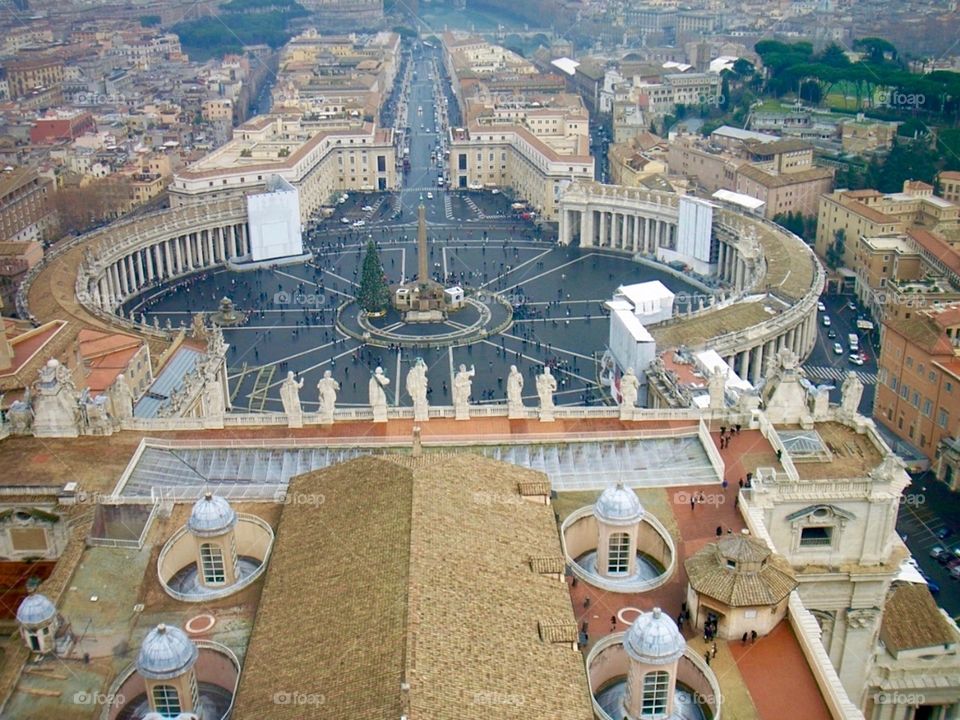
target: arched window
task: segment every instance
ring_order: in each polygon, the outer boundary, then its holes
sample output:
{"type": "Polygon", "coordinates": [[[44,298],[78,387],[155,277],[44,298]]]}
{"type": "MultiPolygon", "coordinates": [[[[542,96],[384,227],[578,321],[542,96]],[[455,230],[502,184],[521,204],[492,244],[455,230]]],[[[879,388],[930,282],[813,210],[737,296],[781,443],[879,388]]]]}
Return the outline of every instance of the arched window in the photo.
{"type": "Polygon", "coordinates": [[[152,691],[155,711],[165,717],[175,717],[182,712],[178,691],[174,686],[166,685],[158,685],[153,687],[152,691]]]}
{"type": "Polygon", "coordinates": [[[668,707],[668,695],[670,684],[670,674],[664,670],[645,673],[643,681],[643,691],[641,707],[641,717],[659,717],[665,715],[668,707]]]}
{"type": "Polygon", "coordinates": [[[200,553],[204,582],[209,585],[223,584],[225,580],[224,558],[220,548],[213,544],[205,543],[200,546],[200,553]]]}
{"type": "Polygon", "coordinates": [[[628,533],[614,533],[609,537],[608,554],[608,573],[613,574],[627,574],[629,567],[629,555],[630,539],[628,533]]]}

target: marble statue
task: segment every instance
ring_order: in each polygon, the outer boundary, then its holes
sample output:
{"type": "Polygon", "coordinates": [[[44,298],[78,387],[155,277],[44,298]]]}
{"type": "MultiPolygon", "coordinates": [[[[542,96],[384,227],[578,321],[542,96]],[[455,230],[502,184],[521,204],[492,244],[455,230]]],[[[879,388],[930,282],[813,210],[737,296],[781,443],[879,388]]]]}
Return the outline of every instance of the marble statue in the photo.
{"type": "Polygon", "coordinates": [[[841,398],[840,411],[843,416],[851,418],[857,413],[863,393],[864,387],[857,374],[853,372],[849,372],[842,384],[841,389],[841,398]]]}
{"type": "Polygon", "coordinates": [[[155,316],[154,315],[153,322],[153,329],[159,331],[160,329],[160,325],[159,318],[155,316]]]}
{"type": "MultiPolygon", "coordinates": [[[[203,391],[203,400],[205,407],[205,415],[211,417],[216,418],[224,415],[226,410],[223,392],[223,387],[216,373],[211,372],[206,375],[203,391]]],[[[179,396],[174,406],[176,408],[183,402],[179,396]]]]}
{"type": "Polygon", "coordinates": [[[33,434],[38,437],[78,437],[80,430],[81,416],[77,393],[69,370],[56,359],[52,358],[38,371],[39,377],[34,386],[35,393],[33,399],[33,434]]]}
{"type": "Polygon", "coordinates": [[[460,364],[459,369],[454,378],[453,385],[453,398],[456,420],[469,420],[469,404],[472,387],[472,379],[475,375],[475,368],[473,365],[468,372],[464,364],[460,364]]]}
{"type": "Polygon", "coordinates": [[[522,392],[524,385],[524,378],[515,365],[511,365],[510,372],[507,381],[507,394],[508,418],[513,419],[522,418],[524,415],[524,409],[522,397],[522,392]]]}
{"type": "Polygon", "coordinates": [[[368,384],[369,403],[373,411],[374,422],[387,422],[387,401],[384,389],[390,382],[389,378],[385,376],[381,367],[377,367],[368,384]]]}
{"type": "Polygon", "coordinates": [[[11,434],[21,435],[30,433],[33,417],[29,396],[29,391],[23,400],[14,401],[11,405],[7,412],[7,421],[9,422],[11,434]]]}
{"type": "Polygon", "coordinates": [[[320,420],[322,424],[328,425],[333,423],[335,406],[338,392],[340,388],[340,384],[333,378],[331,370],[325,370],[322,378],[318,383],[317,388],[319,396],[319,408],[320,420]]]}
{"type": "Polygon", "coordinates": [[[724,368],[718,366],[711,372],[708,380],[709,402],[709,406],[711,410],[720,410],[724,408],[726,404],[725,397],[725,389],[727,373],[724,368]]]}
{"type": "Polygon", "coordinates": [[[123,374],[119,374],[109,390],[109,395],[112,414],[115,420],[120,421],[127,419],[133,416],[133,394],[128,382],[123,374]]]}
{"type": "Polygon", "coordinates": [[[413,401],[414,419],[417,422],[427,421],[429,417],[429,409],[427,397],[428,384],[427,369],[424,360],[418,357],[408,372],[406,379],[406,391],[413,401]]]}
{"type": "Polygon", "coordinates": [[[636,403],[640,385],[639,381],[632,367],[629,367],[620,379],[620,393],[621,397],[620,410],[620,420],[625,421],[633,420],[636,408],[636,403]]]}
{"type": "Polygon", "coordinates": [[[289,427],[302,427],[303,414],[299,396],[299,392],[304,383],[304,379],[296,380],[294,371],[288,371],[287,377],[283,382],[281,386],[280,392],[284,413],[287,415],[289,427]]]}
{"type": "Polygon", "coordinates": [[[89,389],[85,389],[81,400],[81,411],[85,425],[85,433],[93,435],[111,435],[114,429],[107,410],[109,398],[102,394],[90,399],[89,389]]]}
{"type": "Polygon", "coordinates": [[[554,403],[553,394],[557,388],[557,382],[548,365],[542,374],[537,376],[536,384],[540,405],[540,422],[554,422],[554,403]]]}
{"type": "Polygon", "coordinates": [[[190,336],[195,339],[202,340],[206,339],[208,330],[205,323],[205,315],[201,312],[193,313],[190,334],[190,336]]]}

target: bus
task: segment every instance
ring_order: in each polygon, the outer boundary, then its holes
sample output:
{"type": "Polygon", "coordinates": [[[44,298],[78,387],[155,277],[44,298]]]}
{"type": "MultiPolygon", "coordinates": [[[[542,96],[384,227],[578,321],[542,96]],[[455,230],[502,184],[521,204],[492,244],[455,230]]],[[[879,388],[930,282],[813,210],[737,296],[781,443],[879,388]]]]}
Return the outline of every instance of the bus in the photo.
{"type": "Polygon", "coordinates": [[[857,334],[852,333],[848,335],[848,340],[850,352],[854,353],[859,352],[859,340],[857,334]]]}

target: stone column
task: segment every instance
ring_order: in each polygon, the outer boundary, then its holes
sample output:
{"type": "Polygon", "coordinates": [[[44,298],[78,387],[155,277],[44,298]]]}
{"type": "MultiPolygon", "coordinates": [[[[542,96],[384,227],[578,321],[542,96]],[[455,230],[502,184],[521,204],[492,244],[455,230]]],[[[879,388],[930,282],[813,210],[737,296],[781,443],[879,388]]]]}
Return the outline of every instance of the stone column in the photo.
{"type": "Polygon", "coordinates": [[[141,252],[137,251],[135,254],[135,260],[137,273],[139,280],[138,286],[141,287],[146,284],[146,276],[141,252]]]}
{"type": "Polygon", "coordinates": [[[756,354],[751,365],[752,374],[750,380],[752,384],[756,385],[762,377],[766,343],[760,343],[751,351],[756,354]]]}
{"type": "Polygon", "coordinates": [[[588,205],[580,214],[580,243],[581,247],[591,247],[593,242],[592,231],[592,211],[588,205]]]}
{"type": "Polygon", "coordinates": [[[751,350],[748,349],[742,352],[742,356],[740,377],[750,382],[750,358],[751,350]]]}
{"type": "Polygon", "coordinates": [[[607,247],[609,246],[607,234],[607,212],[604,210],[600,210],[600,230],[598,246],[603,247],[607,247]]]}
{"type": "Polygon", "coordinates": [[[212,231],[208,229],[203,231],[207,252],[207,265],[212,266],[215,264],[214,250],[213,241],[211,235],[212,231]]]}
{"type": "Polygon", "coordinates": [[[185,270],[183,252],[181,245],[182,236],[179,236],[173,239],[175,254],[175,267],[178,274],[182,274],[185,270]]]}
{"type": "Polygon", "coordinates": [[[118,280],[117,284],[123,296],[126,297],[129,293],[127,288],[126,275],[125,271],[122,265],[122,260],[116,263],[112,266],[118,280]]]}

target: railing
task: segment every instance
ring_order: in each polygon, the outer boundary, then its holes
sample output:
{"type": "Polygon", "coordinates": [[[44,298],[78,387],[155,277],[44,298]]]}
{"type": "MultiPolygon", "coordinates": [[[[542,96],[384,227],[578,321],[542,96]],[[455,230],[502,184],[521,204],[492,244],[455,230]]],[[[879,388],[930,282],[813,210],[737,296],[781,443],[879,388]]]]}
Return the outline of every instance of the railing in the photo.
{"type": "MultiPolygon", "coordinates": [[[[211,720],[225,720],[230,717],[239,683],[239,679],[241,671],[241,665],[237,655],[228,647],[218,642],[202,639],[191,640],[199,649],[208,650],[219,653],[227,657],[237,674],[232,690],[230,690],[231,700],[227,710],[218,718],[211,718],[211,720]]],[[[110,698],[120,697],[120,690],[123,686],[136,671],[136,663],[132,662],[117,675],[108,688],[105,697],[110,698]]],[[[116,705],[104,703],[98,720],[108,720],[116,705]]],[[[198,677],[201,682],[207,678],[198,677]]]]}
{"type": "MultiPolygon", "coordinates": [[[[274,533],[270,525],[260,518],[253,515],[237,513],[237,521],[255,525],[265,532],[269,538],[266,550],[259,566],[251,573],[231,585],[213,589],[206,589],[201,593],[190,594],[177,591],[170,587],[163,575],[162,569],[168,554],[189,531],[186,525],[180,527],[164,545],[158,557],[157,564],[157,573],[158,579],[165,592],[176,600],[187,603],[194,603],[211,601],[231,596],[252,584],[266,571],[274,539],[274,533]]],[[[181,569],[177,568],[175,572],[181,569]]]]}
{"type": "MultiPolygon", "coordinates": [[[[139,536],[136,540],[131,540],[111,538],[101,538],[88,536],[87,544],[93,546],[134,549],[138,550],[142,549],[150,529],[159,511],[160,503],[158,498],[154,497],[152,507],[139,536]]],[[[101,505],[115,505],[138,504],[129,502],[127,498],[109,498],[101,501],[101,505]]]]}
{"type": "Polygon", "coordinates": [[[580,508],[569,515],[561,525],[560,539],[562,551],[567,565],[580,580],[590,585],[610,592],[621,593],[634,593],[647,592],[663,585],[671,579],[675,570],[677,561],[675,544],[667,528],[654,516],[649,513],[645,514],[641,522],[649,524],[657,533],[667,547],[670,560],[663,573],[652,579],[610,579],[584,569],[570,556],[566,542],[566,533],[571,526],[586,517],[593,515],[595,508],[591,505],[580,508]]]}
{"type": "Polygon", "coordinates": [[[706,422],[701,417],[698,427],[698,436],[711,463],[717,475],[722,481],[725,477],[725,463],[710,435],[709,429],[706,422]]]}
{"type": "MultiPolygon", "coordinates": [[[[602,720],[615,720],[599,705],[595,695],[596,689],[592,686],[590,670],[599,655],[615,646],[623,644],[626,632],[610,633],[596,642],[588,654],[585,662],[590,694],[595,715],[602,720]]],[[[717,677],[713,671],[697,653],[688,647],[684,648],[683,659],[689,661],[703,676],[711,688],[712,702],[707,703],[712,713],[712,720],[722,720],[722,701],[723,695],[717,677]]]]}
{"type": "Polygon", "coordinates": [[[791,482],[798,482],[800,478],[789,452],[771,422],[767,419],[766,415],[762,413],[758,415],[759,427],[763,436],[768,440],[775,451],[777,451],[779,461],[787,476],[791,482]]]}

